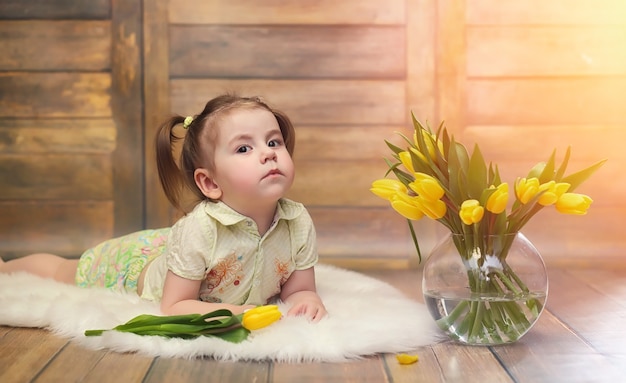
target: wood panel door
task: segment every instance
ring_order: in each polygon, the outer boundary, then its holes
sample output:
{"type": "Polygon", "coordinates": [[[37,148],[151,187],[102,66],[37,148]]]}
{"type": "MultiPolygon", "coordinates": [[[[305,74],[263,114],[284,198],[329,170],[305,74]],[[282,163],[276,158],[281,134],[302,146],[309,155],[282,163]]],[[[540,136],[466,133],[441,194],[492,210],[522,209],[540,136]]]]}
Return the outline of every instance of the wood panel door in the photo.
{"type": "Polygon", "coordinates": [[[30,0],[0,2],[0,39],[3,45],[0,60],[0,256],[7,259],[35,252],[49,252],[71,257],[78,256],[87,248],[105,239],[143,227],[143,177],[141,73],[141,2],[98,0],[83,2],[60,0],[40,1],[30,0]]]}

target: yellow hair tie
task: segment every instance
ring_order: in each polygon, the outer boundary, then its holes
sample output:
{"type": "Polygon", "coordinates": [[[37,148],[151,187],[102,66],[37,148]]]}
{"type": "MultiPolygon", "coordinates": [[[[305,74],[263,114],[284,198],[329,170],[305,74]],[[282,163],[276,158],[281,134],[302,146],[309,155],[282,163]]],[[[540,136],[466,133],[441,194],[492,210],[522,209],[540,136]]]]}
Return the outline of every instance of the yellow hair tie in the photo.
{"type": "Polygon", "coordinates": [[[183,128],[186,129],[190,126],[194,119],[195,118],[191,116],[187,116],[184,120],[183,124],[183,128]]]}

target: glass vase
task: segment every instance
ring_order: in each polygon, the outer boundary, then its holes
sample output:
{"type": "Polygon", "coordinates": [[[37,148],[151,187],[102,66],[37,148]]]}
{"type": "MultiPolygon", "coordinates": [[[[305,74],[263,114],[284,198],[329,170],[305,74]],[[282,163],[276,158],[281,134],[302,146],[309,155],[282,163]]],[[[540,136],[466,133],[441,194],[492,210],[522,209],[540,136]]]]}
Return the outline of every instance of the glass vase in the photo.
{"type": "Polygon", "coordinates": [[[528,332],[538,319],[544,309],[548,291],[548,282],[546,269],[541,255],[527,238],[521,233],[498,235],[450,234],[434,248],[424,265],[422,285],[426,305],[439,327],[451,338],[461,343],[472,345],[495,345],[515,342],[528,332]]]}

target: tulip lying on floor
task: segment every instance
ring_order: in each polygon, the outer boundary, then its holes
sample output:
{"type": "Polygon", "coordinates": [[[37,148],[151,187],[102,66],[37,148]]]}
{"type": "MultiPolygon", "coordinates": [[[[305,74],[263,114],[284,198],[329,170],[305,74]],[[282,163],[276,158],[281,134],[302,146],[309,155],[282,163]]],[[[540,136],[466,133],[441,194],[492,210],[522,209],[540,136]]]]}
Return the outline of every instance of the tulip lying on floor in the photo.
{"type": "Polygon", "coordinates": [[[266,305],[251,309],[242,314],[235,315],[229,310],[223,309],[203,314],[194,314],[171,316],[139,315],[129,321],[110,330],[85,330],[85,336],[100,336],[106,331],[116,331],[133,333],[139,335],[145,335],[171,337],[189,339],[201,336],[214,336],[233,343],[238,343],[246,339],[251,331],[260,329],[268,326],[280,319],[282,315],[276,305],[266,305]]]}

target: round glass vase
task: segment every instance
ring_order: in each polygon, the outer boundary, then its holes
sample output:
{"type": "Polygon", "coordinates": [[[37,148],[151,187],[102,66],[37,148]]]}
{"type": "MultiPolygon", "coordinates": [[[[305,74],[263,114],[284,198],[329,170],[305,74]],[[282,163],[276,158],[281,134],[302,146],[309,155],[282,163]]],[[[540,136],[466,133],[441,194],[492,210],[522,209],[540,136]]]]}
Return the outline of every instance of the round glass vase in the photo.
{"type": "Polygon", "coordinates": [[[425,301],[430,313],[440,328],[452,339],[464,344],[475,345],[495,345],[515,342],[528,332],[540,316],[545,306],[548,292],[548,282],[546,269],[541,255],[527,238],[520,233],[498,235],[450,234],[433,249],[424,265],[422,284],[425,301]]]}

